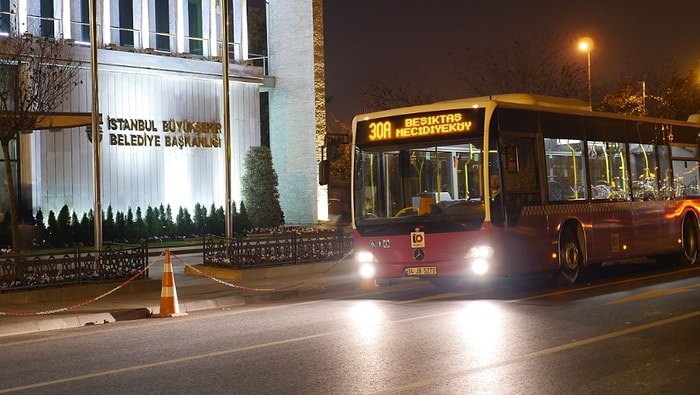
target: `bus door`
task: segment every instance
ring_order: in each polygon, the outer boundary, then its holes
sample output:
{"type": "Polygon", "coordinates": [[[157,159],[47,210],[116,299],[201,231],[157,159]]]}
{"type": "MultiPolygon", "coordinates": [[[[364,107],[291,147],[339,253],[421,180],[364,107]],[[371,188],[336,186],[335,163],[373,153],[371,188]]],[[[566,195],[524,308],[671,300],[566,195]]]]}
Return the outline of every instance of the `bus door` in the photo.
{"type": "Polygon", "coordinates": [[[531,262],[539,267],[544,268],[548,263],[546,259],[528,259],[523,257],[548,257],[549,246],[546,235],[547,223],[543,210],[537,210],[536,207],[541,207],[542,201],[541,187],[535,144],[535,136],[530,134],[502,133],[500,144],[500,163],[502,179],[503,201],[503,224],[506,229],[505,235],[507,248],[511,263],[511,270],[512,274],[537,270],[539,268],[527,267],[521,262],[531,262]]]}
{"type": "Polygon", "coordinates": [[[631,197],[631,186],[629,177],[627,145],[623,142],[605,141],[588,141],[587,147],[588,165],[588,172],[590,180],[591,216],[590,248],[591,254],[588,259],[595,261],[622,259],[631,252],[629,248],[634,244],[634,234],[633,217],[630,203],[631,197]]]}

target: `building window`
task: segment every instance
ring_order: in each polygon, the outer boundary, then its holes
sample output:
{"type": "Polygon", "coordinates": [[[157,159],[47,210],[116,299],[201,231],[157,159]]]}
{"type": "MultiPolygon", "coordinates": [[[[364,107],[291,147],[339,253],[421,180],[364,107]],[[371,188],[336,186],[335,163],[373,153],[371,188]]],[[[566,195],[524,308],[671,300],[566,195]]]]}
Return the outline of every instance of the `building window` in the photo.
{"type": "Polygon", "coordinates": [[[197,55],[203,55],[203,39],[202,32],[203,28],[202,23],[202,5],[201,0],[188,0],[188,17],[189,29],[188,33],[189,39],[189,53],[197,55]]]}
{"type": "Polygon", "coordinates": [[[169,0],[155,0],[155,49],[158,51],[170,52],[170,15],[169,0]]]}
{"type": "MultiPolygon", "coordinates": [[[[27,29],[26,31],[36,36],[42,37],[55,38],[56,34],[60,30],[59,21],[54,15],[53,0],[41,0],[39,1],[27,2],[27,29]]],[[[16,8],[16,2],[12,1],[10,3],[14,9],[10,13],[17,12],[16,8]]],[[[25,33],[23,29],[21,33],[25,33]]]]}
{"type": "Polygon", "coordinates": [[[76,41],[85,42],[90,42],[90,19],[89,0],[80,0],[79,7],[80,7],[78,15],[77,29],[74,33],[74,37],[76,41]]]}
{"type": "Polygon", "coordinates": [[[53,0],[41,0],[41,5],[39,13],[41,14],[41,21],[40,28],[42,37],[56,37],[56,20],[53,15],[53,0]]]}
{"type": "Polygon", "coordinates": [[[133,19],[134,15],[133,10],[133,0],[119,0],[119,45],[127,47],[134,47],[134,26],[133,19]]]}
{"type": "Polygon", "coordinates": [[[7,36],[10,34],[11,30],[12,13],[10,11],[10,0],[0,0],[0,36],[7,36]]]}

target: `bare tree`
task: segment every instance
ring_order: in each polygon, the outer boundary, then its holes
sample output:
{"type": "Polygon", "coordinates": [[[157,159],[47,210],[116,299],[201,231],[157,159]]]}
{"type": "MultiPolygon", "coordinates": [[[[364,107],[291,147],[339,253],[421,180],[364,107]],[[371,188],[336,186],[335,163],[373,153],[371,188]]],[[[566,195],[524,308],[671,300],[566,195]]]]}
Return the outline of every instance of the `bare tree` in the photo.
{"type": "Polygon", "coordinates": [[[635,72],[637,78],[625,77],[619,87],[618,91],[604,95],[596,110],[603,111],[633,115],[644,115],[668,119],[685,120],[692,114],[700,113],[700,85],[697,80],[697,76],[700,71],[700,63],[696,63],[687,74],[680,73],[675,66],[671,65],[660,64],[648,70],[635,72]]]}
{"type": "MultiPolygon", "coordinates": [[[[411,83],[406,82],[396,76],[385,76],[380,78],[376,77],[371,78],[362,86],[358,90],[358,94],[363,107],[363,112],[368,112],[379,111],[393,108],[425,104],[435,101],[434,96],[430,89],[419,87],[415,82],[411,83]]],[[[411,81],[420,79],[414,77],[411,81]]],[[[408,71],[408,75],[412,75],[408,71]]]]}
{"type": "Polygon", "coordinates": [[[9,147],[20,131],[28,131],[47,127],[47,113],[56,109],[80,81],[79,76],[80,61],[74,56],[73,47],[65,44],[63,40],[52,40],[24,35],[0,39],[0,142],[4,156],[5,174],[8,190],[13,244],[12,249],[14,253],[19,253],[18,211],[11,165],[9,147]]]}
{"type": "Polygon", "coordinates": [[[670,76],[663,95],[664,100],[660,103],[659,116],[664,118],[682,120],[686,120],[690,115],[700,113],[700,87],[697,77],[700,70],[700,62],[695,64],[693,68],[688,73],[684,75],[678,72],[673,72],[670,76]]]}
{"type": "Polygon", "coordinates": [[[587,98],[587,71],[585,63],[577,55],[573,38],[559,35],[551,35],[543,37],[534,36],[529,40],[516,40],[510,46],[501,49],[492,47],[479,49],[464,46],[459,52],[451,54],[451,62],[454,66],[454,72],[463,83],[463,88],[469,96],[475,96],[510,93],[530,93],[572,98],[587,98]]]}

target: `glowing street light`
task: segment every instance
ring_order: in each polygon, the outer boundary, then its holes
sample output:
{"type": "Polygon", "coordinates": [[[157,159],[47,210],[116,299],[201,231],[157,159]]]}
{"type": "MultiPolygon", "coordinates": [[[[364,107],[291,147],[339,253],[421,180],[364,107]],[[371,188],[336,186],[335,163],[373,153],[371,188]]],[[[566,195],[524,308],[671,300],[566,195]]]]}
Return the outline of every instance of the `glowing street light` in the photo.
{"type": "Polygon", "coordinates": [[[591,73],[591,52],[593,48],[594,44],[593,40],[589,37],[585,37],[580,39],[578,45],[579,50],[583,51],[587,53],[587,66],[588,84],[589,102],[589,106],[592,110],[592,96],[591,73]]]}

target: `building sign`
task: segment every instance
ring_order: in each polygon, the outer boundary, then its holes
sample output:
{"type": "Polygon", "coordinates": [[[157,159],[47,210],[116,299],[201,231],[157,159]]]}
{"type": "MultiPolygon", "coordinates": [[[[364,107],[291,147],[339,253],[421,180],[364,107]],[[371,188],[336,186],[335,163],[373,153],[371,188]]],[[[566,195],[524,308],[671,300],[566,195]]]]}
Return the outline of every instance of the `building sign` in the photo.
{"type": "Polygon", "coordinates": [[[187,120],[164,120],[160,122],[150,119],[137,119],[108,117],[106,123],[109,139],[109,145],[114,146],[166,147],[187,148],[218,148],[222,146],[222,125],[217,122],[195,122],[187,120]]]}

